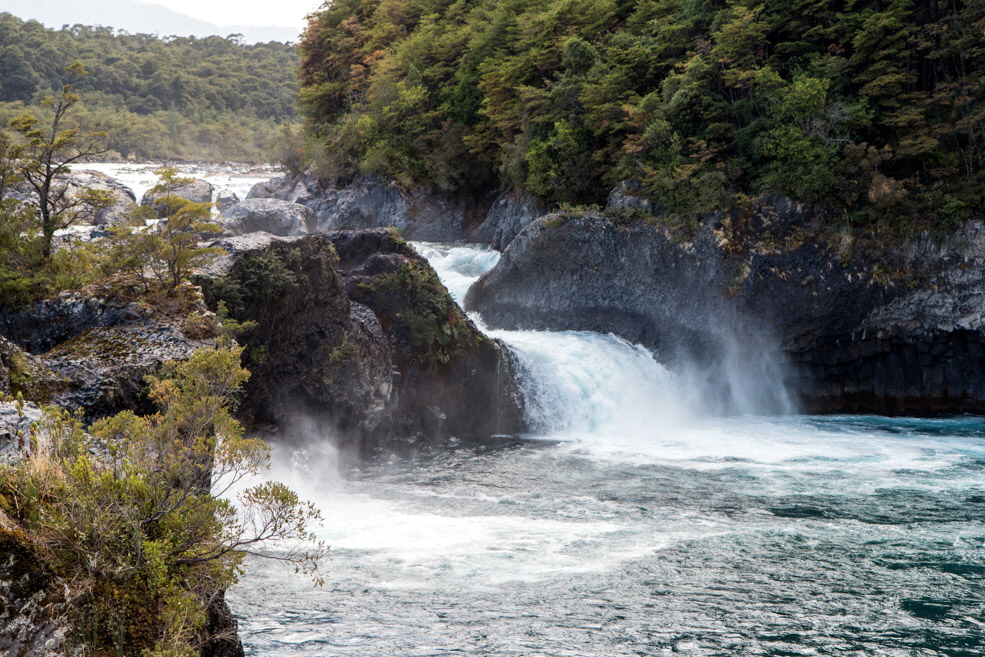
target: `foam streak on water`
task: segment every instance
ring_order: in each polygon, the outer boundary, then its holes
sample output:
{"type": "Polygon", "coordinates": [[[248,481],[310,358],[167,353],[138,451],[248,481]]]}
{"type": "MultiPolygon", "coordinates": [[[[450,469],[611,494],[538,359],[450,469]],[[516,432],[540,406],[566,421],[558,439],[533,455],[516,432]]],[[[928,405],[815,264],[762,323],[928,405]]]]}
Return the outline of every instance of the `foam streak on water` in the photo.
{"type": "MultiPolygon", "coordinates": [[[[274,472],[319,504],[327,519],[320,535],[333,546],[327,586],[317,590],[275,564],[251,562],[245,578],[229,595],[249,655],[318,656],[470,655],[521,656],[718,655],[985,656],[985,421],[979,418],[923,420],[864,417],[709,417],[681,397],[681,384],[644,350],[607,335],[496,332],[516,349],[526,370],[533,419],[542,439],[493,448],[464,448],[376,460],[342,470],[329,449],[289,450],[280,451],[274,472]]],[[[429,256],[459,296],[467,289],[446,276],[443,265],[455,261],[455,269],[496,260],[493,253],[435,249],[429,256]]]]}

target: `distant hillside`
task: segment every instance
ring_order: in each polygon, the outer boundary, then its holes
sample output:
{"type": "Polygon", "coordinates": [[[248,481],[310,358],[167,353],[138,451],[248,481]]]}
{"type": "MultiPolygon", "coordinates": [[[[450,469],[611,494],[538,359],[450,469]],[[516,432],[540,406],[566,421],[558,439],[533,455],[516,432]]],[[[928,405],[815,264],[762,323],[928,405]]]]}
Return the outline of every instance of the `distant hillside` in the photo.
{"type": "Polygon", "coordinates": [[[106,26],[132,33],[204,37],[242,34],[245,41],[251,43],[271,41],[292,42],[297,41],[299,34],[296,28],[273,26],[219,26],[184,15],[160,5],[124,0],[88,0],[84,2],[67,2],[63,0],[0,0],[0,11],[6,11],[24,20],[36,20],[48,27],[56,29],[77,24],[106,26]]]}
{"type": "Polygon", "coordinates": [[[262,159],[280,124],[293,120],[297,83],[296,79],[297,55],[294,45],[274,42],[250,45],[219,36],[163,38],[146,34],[118,33],[111,28],[76,26],[66,29],[52,30],[35,21],[26,22],[7,13],[0,13],[0,120],[22,111],[23,105],[34,106],[65,82],[65,68],[74,61],[81,61],[90,74],[75,85],[88,111],[88,122],[110,133],[113,148],[123,157],[156,158],[176,157],[251,160],[262,159]]]}

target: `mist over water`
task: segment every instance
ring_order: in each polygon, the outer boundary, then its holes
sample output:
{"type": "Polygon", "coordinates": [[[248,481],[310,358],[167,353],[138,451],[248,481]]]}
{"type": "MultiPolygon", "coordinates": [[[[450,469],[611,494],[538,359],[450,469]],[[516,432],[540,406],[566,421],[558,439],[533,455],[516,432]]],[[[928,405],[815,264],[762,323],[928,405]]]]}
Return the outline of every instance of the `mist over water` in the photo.
{"type": "MultiPolygon", "coordinates": [[[[278,448],[272,477],[286,481],[320,506],[327,520],[319,535],[332,545],[327,584],[319,590],[276,564],[252,560],[242,582],[228,594],[249,655],[319,656],[470,655],[522,656],[711,655],[985,655],[985,422],[980,418],[924,419],[727,415],[710,408],[698,374],[668,370],[643,348],[598,334],[492,331],[515,350],[523,366],[533,436],[498,446],[452,448],[369,461],[354,467],[341,464],[327,438],[301,426],[298,448],[278,448]]],[[[459,300],[474,277],[496,262],[494,251],[418,244],[459,300]]],[[[747,379],[772,375],[766,371],[736,372],[730,386],[754,408],[775,408],[775,390],[747,379]]]]}

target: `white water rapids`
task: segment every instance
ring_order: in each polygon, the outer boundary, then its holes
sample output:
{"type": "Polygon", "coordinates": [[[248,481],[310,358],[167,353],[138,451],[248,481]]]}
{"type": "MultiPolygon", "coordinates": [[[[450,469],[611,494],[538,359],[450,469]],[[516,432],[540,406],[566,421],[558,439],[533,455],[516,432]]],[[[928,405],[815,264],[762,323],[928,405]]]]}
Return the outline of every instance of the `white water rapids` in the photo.
{"type": "MultiPolygon", "coordinates": [[[[515,350],[525,369],[528,411],[536,435],[492,447],[464,447],[368,461],[355,468],[340,466],[326,436],[306,436],[307,451],[281,454],[273,473],[319,504],[327,519],[319,534],[332,545],[327,584],[320,590],[276,564],[255,560],[229,596],[249,655],[313,656],[482,655],[512,656],[715,655],[984,655],[985,649],[985,424],[981,419],[895,420],[874,417],[712,416],[702,411],[702,398],[643,349],[611,336],[583,333],[491,331],[515,350]]],[[[461,299],[472,280],[494,264],[499,254],[483,249],[419,244],[455,297],[461,299]]]]}

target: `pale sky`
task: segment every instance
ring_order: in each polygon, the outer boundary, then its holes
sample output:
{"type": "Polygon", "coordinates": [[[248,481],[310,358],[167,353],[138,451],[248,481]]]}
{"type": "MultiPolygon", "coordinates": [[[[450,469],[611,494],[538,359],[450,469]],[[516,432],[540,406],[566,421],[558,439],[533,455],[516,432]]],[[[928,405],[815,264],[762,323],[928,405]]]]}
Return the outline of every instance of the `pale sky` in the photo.
{"type": "Polygon", "coordinates": [[[137,0],[144,3],[161,5],[185,15],[221,26],[232,25],[257,26],[278,26],[303,28],[305,24],[304,17],[321,6],[323,0],[137,0]]]}

